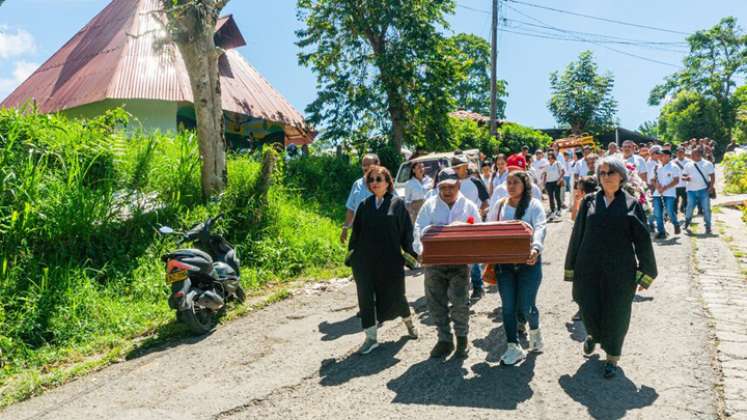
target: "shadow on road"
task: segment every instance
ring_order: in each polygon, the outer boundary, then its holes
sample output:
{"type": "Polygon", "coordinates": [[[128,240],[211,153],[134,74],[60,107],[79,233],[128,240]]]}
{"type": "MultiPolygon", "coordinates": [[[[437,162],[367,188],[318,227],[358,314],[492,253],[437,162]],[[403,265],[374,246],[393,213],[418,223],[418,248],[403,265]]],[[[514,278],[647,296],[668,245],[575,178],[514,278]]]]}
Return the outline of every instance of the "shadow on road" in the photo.
{"type": "Polygon", "coordinates": [[[585,406],[590,416],[596,419],[614,420],[623,418],[629,410],[642,408],[653,404],[659,396],[655,389],[644,385],[639,388],[629,379],[625,376],[621,369],[615,378],[609,380],[602,378],[603,362],[596,356],[585,361],[573,376],[563,375],[559,380],[559,384],[566,393],[577,402],[585,406]]]}
{"type": "Polygon", "coordinates": [[[661,246],[675,246],[680,245],[679,239],[681,239],[677,236],[674,236],[667,239],[655,239],[654,242],[661,246]]]}
{"type": "Polygon", "coordinates": [[[587,332],[584,327],[583,322],[579,321],[573,322],[566,322],[565,326],[567,330],[570,334],[570,338],[575,341],[579,342],[583,342],[587,336],[587,332]]]}
{"type": "Polygon", "coordinates": [[[379,347],[370,354],[363,356],[357,354],[353,354],[340,361],[333,359],[326,359],[322,361],[319,373],[321,378],[320,383],[323,386],[335,386],[343,384],[354,378],[368,376],[377,374],[396,365],[400,360],[395,357],[405,344],[409,341],[406,337],[402,337],[401,339],[395,342],[391,342],[381,343],[379,347]]]}
{"type": "Polygon", "coordinates": [[[318,329],[320,333],[324,334],[321,339],[321,341],[332,341],[346,335],[349,335],[361,332],[361,326],[360,319],[355,315],[342,321],[330,323],[325,321],[319,324],[318,329]]]}
{"type": "Polygon", "coordinates": [[[638,303],[653,301],[655,297],[651,296],[645,296],[637,294],[636,294],[633,299],[633,302],[638,303]]]}
{"type": "Polygon", "coordinates": [[[429,359],[412,366],[401,376],[389,382],[386,386],[397,394],[392,403],[482,408],[504,410],[512,410],[517,408],[518,404],[531,398],[534,392],[529,385],[534,375],[535,355],[531,353],[521,366],[509,366],[493,365],[483,362],[475,364],[468,370],[463,367],[462,361],[452,360],[445,363],[439,360],[429,359]]]}
{"type": "Polygon", "coordinates": [[[212,332],[206,334],[195,336],[186,325],[173,319],[168,323],[158,327],[153,335],[144,340],[129,352],[125,355],[125,360],[133,360],[147,355],[164,351],[183,345],[188,345],[197,343],[211,336],[212,332]]]}

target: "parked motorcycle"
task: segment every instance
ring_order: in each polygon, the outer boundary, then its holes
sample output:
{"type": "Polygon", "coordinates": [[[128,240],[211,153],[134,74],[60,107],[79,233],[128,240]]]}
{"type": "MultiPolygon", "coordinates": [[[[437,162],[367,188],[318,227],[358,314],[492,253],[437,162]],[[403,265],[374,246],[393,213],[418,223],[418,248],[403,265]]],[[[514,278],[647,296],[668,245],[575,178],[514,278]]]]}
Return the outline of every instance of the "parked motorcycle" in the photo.
{"type": "Polygon", "coordinates": [[[177,320],[186,324],[195,334],[204,334],[214,330],[220,317],[225,311],[226,303],[232,300],[242,304],[245,300],[245,293],[240,284],[240,262],[234,248],[224,237],[211,233],[214,223],[222,217],[219,215],[195,226],[187,232],[178,232],[167,226],[159,227],[159,233],[166,235],[182,235],[176,243],[193,242],[196,248],[179,249],[162,256],[166,271],[166,281],[171,287],[171,293],[168,300],[169,306],[176,311],[177,320]]]}

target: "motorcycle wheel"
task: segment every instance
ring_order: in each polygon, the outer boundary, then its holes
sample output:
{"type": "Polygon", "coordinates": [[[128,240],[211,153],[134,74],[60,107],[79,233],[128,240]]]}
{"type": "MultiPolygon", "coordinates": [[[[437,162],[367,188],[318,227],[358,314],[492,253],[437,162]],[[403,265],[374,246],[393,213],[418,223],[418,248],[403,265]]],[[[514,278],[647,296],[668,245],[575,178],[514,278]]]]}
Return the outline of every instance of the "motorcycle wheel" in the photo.
{"type": "Polygon", "coordinates": [[[202,335],[214,331],[217,326],[218,320],[217,314],[207,309],[198,309],[193,306],[190,310],[184,310],[179,312],[177,317],[188,326],[191,331],[197,335],[202,335]]]}
{"type": "Polygon", "coordinates": [[[237,302],[237,303],[242,304],[246,301],[246,296],[244,291],[242,287],[239,285],[236,290],[235,294],[235,298],[237,302]]]}

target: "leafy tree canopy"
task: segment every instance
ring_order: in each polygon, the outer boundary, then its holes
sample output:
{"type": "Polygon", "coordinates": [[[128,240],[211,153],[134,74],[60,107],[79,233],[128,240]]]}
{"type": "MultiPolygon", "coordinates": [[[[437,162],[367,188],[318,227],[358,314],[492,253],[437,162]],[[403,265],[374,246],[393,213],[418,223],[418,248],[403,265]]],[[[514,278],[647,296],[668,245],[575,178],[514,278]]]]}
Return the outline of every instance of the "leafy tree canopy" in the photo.
{"type": "MultiPolygon", "coordinates": [[[[457,108],[475,112],[485,115],[489,115],[491,102],[490,96],[491,90],[491,78],[490,74],[491,58],[491,48],[489,42],[483,38],[472,34],[459,33],[449,39],[459,55],[459,60],[464,64],[466,77],[453,86],[452,93],[455,99],[457,108]]],[[[505,118],[505,111],[506,103],[504,99],[507,95],[506,83],[503,79],[496,82],[498,95],[497,108],[497,118],[501,119],[505,118]]]]}
{"type": "Polygon", "coordinates": [[[659,128],[658,121],[647,121],[640,125],[637,131],[642,134],[646,136],[655,138],[659,137],[659,128]]]}
{"type": "Polygon", "coordinates": [[[401,0],[396,2],[373,0],[298,0],[298,17],[305,27],[297,31],[300,63],[311,68],[317,76],[318,98],[308,106],[306,111],[311,122],[325,127],[320,139],[336,141],[347,139],[354,133],[359,136],[388,135],[394,148],[398,151],[403,143],[446,142],[448,112],[454,105],[451,96],[445,86],[453,86],[461,76],[461,65],[440,31],[448,26],[444,16],[454,10],[454,0],[401,0]]]}
{"type": "Polygon", "coordinates": [[[694,137],[698,138],[707,137],[715,139],[723,138],[723,128],[718,113],[718,104],[715,99],[705,97],[695,92],[687,91],[680,91],[674,99],[663,107],[658,121],[659,133],[665,140],[679,143],[694,137]]]}
{"type": "Polygon", "coordinates": [[[597,66],[593,59],[592,51],[585,51],[580,54],[578,61],[572,62],[568,65],[562,74],[555,72],[551,73],[550,80],[552,95],[548,104],[549,109],[560,125],[568,124],[574,134],[580,134],[586,131],[591,132],[599,131],[615,125],[616,121],[617,102],[612,96],[614,79],[611,73],[599,74],[597,66]]]}
{"type": "Polygon", "coordinates": [[[739,25],[734,17],[726,17],[710,29],[698,31],[687,38],[690,51],[683,61],[683,69],[667,77],[663,83],[655,87],[650,94],[649,104],[658,105],[668,96],[673,96],[682,91],[691,91],[712,99],[717,102],[718,115],[725,130],[724,134],[728,137],[735,123],[737,105],[733,98],[738,78],[747,75],[747,36],[739,25]]]}

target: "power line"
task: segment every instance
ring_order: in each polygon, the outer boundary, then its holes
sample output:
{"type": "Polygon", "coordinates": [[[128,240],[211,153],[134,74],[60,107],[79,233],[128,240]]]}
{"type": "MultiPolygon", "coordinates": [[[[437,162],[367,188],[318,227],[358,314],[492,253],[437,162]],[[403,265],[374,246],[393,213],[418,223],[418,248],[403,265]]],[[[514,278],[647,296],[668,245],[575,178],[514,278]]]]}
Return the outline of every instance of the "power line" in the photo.
{"type": "Polygon", "coordinates": [[[639,39],[635,39],[597,33],[570,30],[543,25],[539,25],[515,19],[508,19],[508,21],[516,22],[524,25],[554,30],[558,30],[562,32],[574,33],[586,36],[594,36],[614,40],[624,41],[632,43],[671,46],[686,46],[688,43],[681,41],[651,41],[639,39]]]}
{"type": "MultiPolygon", "coordinates": [[[[614,48],[603,44],[598,41],[580,38],[571,33],[570,35],[578,41],[591,43],[602,47],[614,52],[658,64],[679,68],[680,66],[650,58],[614,48]]],[[[526,14],[519,10],[507,4],[506,7],[525,17],[549,28],[562,32],[566,30],[552,26],[538,19],[526,14]]]]}
{"type": "Polygon", "coordinates": [[[692,35],[689,33],[663,28],[623,21],[601,17],[559,9],[551,7],[531,3],[518,0],[503,0],[505,1],[532,7],[575,16],[602,21],[610,23],[635,27],[657,31],[665,32],[683,35],[692,35]]]}
{"type": "Polygon", "coordinates": [[[643,48],[660,51],[671,52],[681,54],[687,54],[686,50],[671,48],[666,48],[669,44],[651,43],[646,41],[634,40],[630,40],[623,38],[612,37],[608,38],[604,35],[584,32],[572,31],[559,31],[555,28],[509,19],[508,22],[520,24],[509,27],[548,36],[560,36],[558,33],[574,37],[568,40],[580,40],[582,39],[586,42],[601,44],[607,44],[624,45],[643,48]],[[554,32],[548,32],[535,29],[534,28],[548,29],[554,32]],[[529,28],[524,27],[529,26],[529,28]]]}

